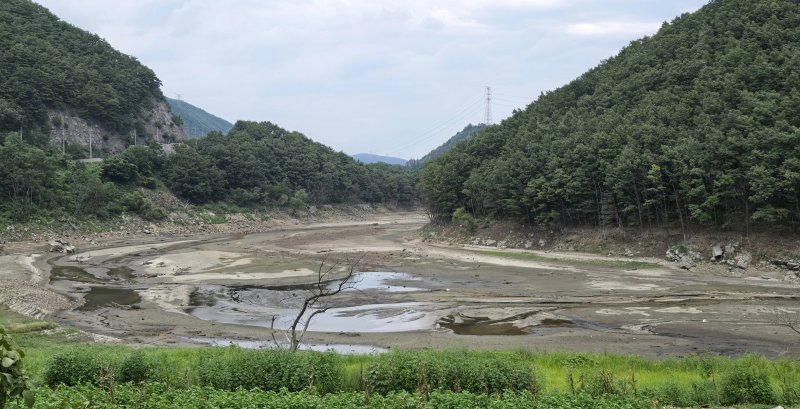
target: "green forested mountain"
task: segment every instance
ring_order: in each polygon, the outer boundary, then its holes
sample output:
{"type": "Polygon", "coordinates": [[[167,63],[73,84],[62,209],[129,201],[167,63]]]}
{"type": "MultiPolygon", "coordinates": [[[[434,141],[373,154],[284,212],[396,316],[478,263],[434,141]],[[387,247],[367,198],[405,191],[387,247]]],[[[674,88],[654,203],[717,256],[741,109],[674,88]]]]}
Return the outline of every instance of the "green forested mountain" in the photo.
{"type": "Polygon", "coordinates": [[[365,165],[342,153],[310,140],[300,133],[287,131],[268,122],[259,123],[239,121],[226,136],[215,131],[204,137],[176,147],[174,154],[165,154],[158,143],[133,146],[119,154],[108,157],[103,163],[86,164],[69,160],[52,146],[40,147],[26,141],[17,133],[5,134],[0,142],[0,224],[66,217],[78,219],[104,219],[125,212],[138,214],[146,219],[158,219],[165,216],[161,209],[153,208],[136,188],[143,187],[154,189],[166,186],[179,196],[196,204],[223,202],[251,208],[290,206],[298,210],[313,204],[370,202],[394,205],[413,204],[418,201],[418,172],[399,166],[380,163],[365,165]]]}
{"type": "Polygon", "coordinates": [[[345,154],[313,141],[298,132],[290,132],[271,123],[238,121],[226,136],[218,132],[213,132],[194,143],[178,147],[175,154],[167,157],[164,175],[167,185],[176,193],[196,203],[220,200],[228,200],[240,205],[284,204],[293,199],[311,203],[379,202],[410,203],[417,198],[416,173],[399,166],[380,164],[364,165],[345,154]]]}
{"type": "Polygon", "coordinates": [[[439,157],[454,147],[457,143],[470,138],[476,133],[486,127],[485,123],[476,125],[468,124],[465,128],[454,135],[444,143],[427,154],[418,160],[412,160],[408,161],[408,165],[418,169],[432,160],[439,157]]]}
{"type": "Polygon", "coordinates": [[[182,122],[181,126],[189,137],[194,138],[205,136],[210,132],[217,131],[226,134],[233,126],[233,124],[202,109],[179,99],[166,98],[172,113],[180,117],[182,122]]]}
{"type": "Polygon", "coordinates": [[[63,110],[100,124],[109,129],[127,133],[134,125],[139,115],[157,101],[163,101],[159,80],[153,71],[139,63],[136,59],[116,51],[103,39],[60,20],[46,9],[28,0],[1,0],[0,5],[0,134],[22,129],[26,137],[33,133],[41,134],[49,128],[47,109],[63,110]]]}
{"type": "Polygon", "coordinates": [[[800,45],[800,4],[795,0],[714,0],[697,12],[677,18],[652,37],[635,41],[616,55],[562,88],[543,95],[534,103],[497,126],[490,127],[427,165],[422,171],[421,184],[425,203],[440,220],[446,218],[461,207],[474,214],[516,219],[525,222],[625,226],[680,226],[684,231],[694,227],[748,230],[755,227],[798,229],[800,222],[800,45]]]}
{"type": "Polygon", "coordinates": [[[198,204],[220,201],[255,207],[288,206],[299,208],[312,204],[353,202],[410,203],[417,200],[417,174],[398,166],[365,165],[295,132],[289,132],[269,123],[239,122],[227,135],[214,131],[207,137],[176,148],[176,154],[166,155],[158,142],[176,139],[172,133],[177,116],[168,113],[156,74],[133,58],[117,52],[99,37],[75,28],[29,0],[0,0],[0,225],[34,220],[103,219],[124,213],[135,213],[149,220],[165,217],[163,210],[152,206],[137,188],[171,189],[180,196],[198,204]],[[127,150],[107,157],[104,162],[87,164],[74,161],[85,153],[79,143],[50,144],[48,130],[52,125],[62,133],[73,132],[79,126],[92,133],[96,143],[118,129],[117,137],[130,138],[119,144],[127,150]],[[56,124],[56,120],[65,117],[70,121],[56,124]]]}

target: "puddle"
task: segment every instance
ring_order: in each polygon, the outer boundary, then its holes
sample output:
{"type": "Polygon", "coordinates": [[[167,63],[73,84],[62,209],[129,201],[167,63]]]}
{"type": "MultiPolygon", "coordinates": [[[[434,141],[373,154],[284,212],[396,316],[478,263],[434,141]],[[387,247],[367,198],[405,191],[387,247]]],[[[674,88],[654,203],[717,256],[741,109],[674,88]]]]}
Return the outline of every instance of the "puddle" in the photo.
{"type": "Polygon", "coordinates": [[[539,327],[566,327],[573,326],[574,322],[571,320],[563,319],[545,318],[540,322],[539,327]]]}
{"type": "Polygon", "coordinates": [[[85,304],[77,309],[81,311],[90,311],[105,306],[110,306],[114,304],[123,305],[132,305],[141,302],[139,294],[134,290],[121,288],[107,287],[91,287],[90,291],[84,296],[85,304]]]}
{"type": "MultiPolygon", "coordinates": [[[[190,297],[189,308],[184,311],[203,320],[225,323],[268,327],[273,326],[272,317],[275,317],[274,328],[285,329],[290,327],[304,298],[315,286],[311,284],[264,287],[252,286],[203,286],[196,289],[190,297]]],[[[438,304],[398,302],[390,303],[370,304],[332,308],[315,316],[309,327],[310,331],[355,333],[362,332],[402,332],[434,329],[437,317],[432,312],[439,308],[438,304]]],[[[353,287],[344,291],[351,291],[389,293],[400,293],[430,290],[404,284],[410,282],[423,282],[420,278],[407,273],[389,272],[363,272],[354,274],[353,287]]],[[[342,280],[329,280],[323,284],[328,289],[336,289],[342,280]]]]}
{"type": "MultiPolygon", "coordinates": [[[[352,287],[344,291],[352,291],[356,290],[361,291],[373,290],[392,293],[405,292],[430,291],[429,289],[404,285],[400,282],[417,281],[421,281],[420,278],[407,273],[397,272],[360,272],[354,274],[348,286],[352,287]]],[[[302,284],[298,285],[274,286],[262,287],[266,289],[277,291],[310,291],[316,288],[316,284],[302,284]]],[[[336,289],[342,281],[340,278],[335,280],[329,280],[324,282],[326,289],[331,290],[336,289]]]]}
{"type": "Polygon", "coordinates": [[[91,274],[82,268],[73,266],[52,266],[50,274],[50,281],[66,280],[84,283],[103,283],[104,281],[91,274]]]}
{"type": "Polygon", "coordinates": [[[509,321],[521,318],[517,316],[493,321],[487,317],[470,317],[459,314],[457,315],[450,315],[442,318],[436,323],[439,325],[450,330],[455,334],[460,335],[476,335],[480,336],[493,335],[500,335],[504,336],[517,335],[525,335],[529,334],[528,328],[515,325],[509,321]]]}
{"type": "MultiPolygon", "coordinates": [[[[308,350],[322,352],[333,351],[340,354],[355,355],[362,355],[384,353],[389,349],[370,345],[350,344],[333,344],[301,343],[300,350],[308,350]]],[[[247,349],[268,349],[275,348],[274,342],[268,341],[253,341],[217,338],[185,338],[189,341],[210,346],[223,347],[234,345],[247,349]]],[[[286,348],[286,344],[281,344],[280,348],[286,348]]]]}
{"type": "MultiPolygon", "coordinates": [[[[436,318],[430,304],[411,302],[406,303],[371,304],[348,307],[332,308],[315,316],[311,322],[308,330],[320,332],[353,333],[406,332],[434,329],[436,318]]],[[[288,329],[295,318],[297,309],[284,307],[253,304],[245,302],[239,303],[224,302],[220,301],[213,307],[195,307],[190,311],[191,315],[204,320],[232,324],[238,324],[268,327],[272,326],[272,316],[276,317],[274,325],[275,329],[288,329]]]]}
{"type": "Polygon", "coordinates": [[[129,280],[134,279],[133,270],[124,266],[116,267],[112,268],[106,273],[108,276],[118,280],[129,280]]]}

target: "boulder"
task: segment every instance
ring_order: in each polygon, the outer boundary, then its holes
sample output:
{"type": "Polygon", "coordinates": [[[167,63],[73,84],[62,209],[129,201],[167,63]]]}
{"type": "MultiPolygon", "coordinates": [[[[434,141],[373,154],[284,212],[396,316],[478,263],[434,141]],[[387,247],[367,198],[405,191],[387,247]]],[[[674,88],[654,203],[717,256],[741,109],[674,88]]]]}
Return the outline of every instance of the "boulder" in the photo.
{"type": "Polygon", "coordinates": [[[49,252],[69,254],[74,254],[77,250],[77,248],[69,243],[61,240],[56,239],[48,241],[49,248],[49,252]]]}
{"type": "Polygon", "coordinates": [[[733,257],[738,250],[740,246],[740,242],[730,242],[725,246],[724,251],[724,256],[727,257],[733,257]]]}
{"type": "Polygon", "coordinates": [[[723,256],[724,255],[724,251],[721,245],[717,245],[713,246],[711,253],[711,261],[716,261],[720,260],[723,256]]]}
{"type": "Polygon", "coordinates": [[[678,267],[682,269],[689,270],[694,267],[696,263],[692,258],[692,257],[688,255],[683,255],[678,261],[678,267]]]}
{"type": "Polygon", "coordinates": [[[750,253],[746,251],[742,251],[733,257],[733,261],[735,266],[741,269],[747,269],[752,262],[752,257],[750,253]]]}
{"type": "Polygon", "coordinates": [[[678,262],[680,261],[682,257],[682,253],[675,247],[671,247],[666,251],[665,258],[666,260],[672,262],[678,262]]]}

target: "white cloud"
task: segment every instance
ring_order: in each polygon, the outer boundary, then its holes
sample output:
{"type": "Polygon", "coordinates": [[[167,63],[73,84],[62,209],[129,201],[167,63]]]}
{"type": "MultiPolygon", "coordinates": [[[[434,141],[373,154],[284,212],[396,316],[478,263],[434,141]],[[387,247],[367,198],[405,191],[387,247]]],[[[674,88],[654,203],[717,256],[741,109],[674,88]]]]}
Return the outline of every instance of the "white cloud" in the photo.
{"type": "MultiPolygon", "coordinates": [[[[618,49],[639,36],[655,32],[661,24],[650,21],[671,19],[687,7],[707,0],[679,0],[680,4],[658,0],[453,0],[114,0],[113,5],[107,0],[35,0],[66,20],[107,39],[113,46],[136,57],[155,70],[163,82],[166,95],[182,94],[190,102],[229,120],[244,119],[269,120],[287,128],[303,131],[314,139],[349,152],[391,153],[418,158],[469,123],[481,122],[481,110],[409,149],[400,149],[447,118],[453,117],[466,102],[479,98],[487,84],[498,93],[534,98],[543,90],[554,89],[608,56],[608,49],[618,49]]],[[[499,98],[493,110],[495,121],[511,113],[499,98]]]]}
{"type": "Polygon", "coordinates": [[[571,34],[583,36],[614,35],[637,35],[652,34],[656,32],[663,22],[655,21],[598,21],[596,22],[589,22],[570,24],[566,27],[567,32],[571,34]]]}

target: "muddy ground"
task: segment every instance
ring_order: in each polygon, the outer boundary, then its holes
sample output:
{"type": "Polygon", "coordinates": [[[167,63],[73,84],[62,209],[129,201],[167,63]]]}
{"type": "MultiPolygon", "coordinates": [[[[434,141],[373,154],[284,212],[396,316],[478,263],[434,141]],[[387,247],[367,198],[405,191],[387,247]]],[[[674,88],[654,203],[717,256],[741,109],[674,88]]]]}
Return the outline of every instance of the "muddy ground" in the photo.
{"type": "Polygon", "coordinates": [[[488,248],[425,242],[416,232],[428,221],[417,213],[376,214],[372,220],[285,226],[261,233],[126,237],[107,241],[73,255],[54,255],[32,245],[8,245],[6,256],[0,257],[0,278],[14,277],[0,288],[0,302],[29,315],[39,316],[120,342],[163,345],[224,344],[232,340],[248,347],[269,344],[274,339],[283,343],[285,331],[321,269],[341,278],[355,263],[355,287],[325,300],[326,313],[315,316],[303,341],[324,348],[333,345],[359,352],[392,348],[473,348],[589,351],[638,354],[653,357],[683,356],[706,351],[732,355],[755,351],[771,357],[800,355],[800,337],[777,321],[800,315],[800,288],[780,272],[718,273],[689,272],[662,261],[657,268],[629,270],[607,267],[609,258],[589,254],[541,252],[545,261],[502,257],[480,253],[488,248]]]}

